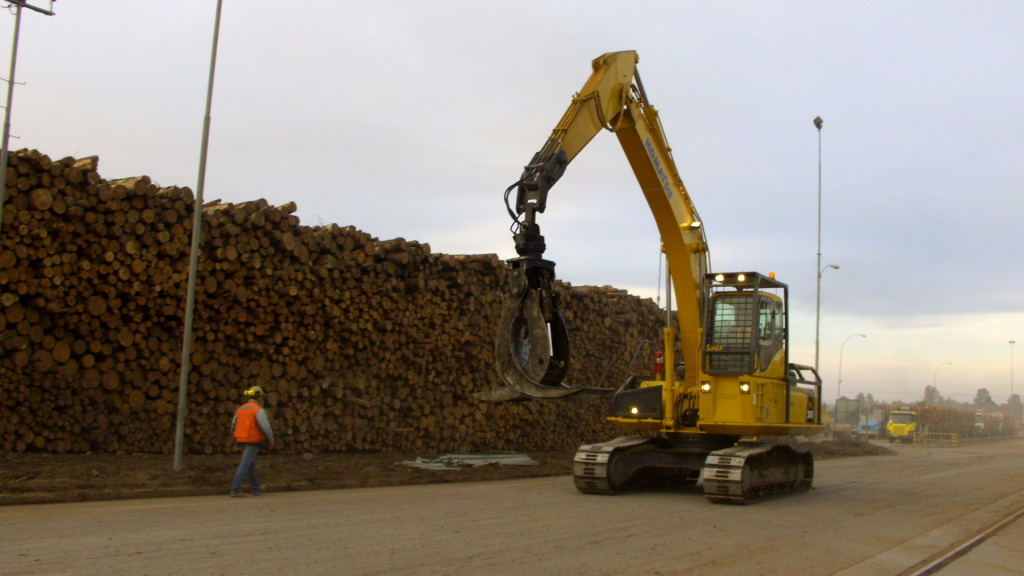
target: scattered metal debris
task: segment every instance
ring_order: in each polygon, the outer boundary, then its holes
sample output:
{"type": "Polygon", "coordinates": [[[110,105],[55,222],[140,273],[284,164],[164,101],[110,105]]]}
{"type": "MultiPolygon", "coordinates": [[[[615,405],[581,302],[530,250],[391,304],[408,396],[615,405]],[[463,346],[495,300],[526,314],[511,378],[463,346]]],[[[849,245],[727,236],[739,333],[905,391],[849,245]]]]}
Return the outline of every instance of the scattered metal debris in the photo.
{"type": "Polygon", "coordinates": [[[525,454],[515,453],[511,454],[449,454],[440,456],[434,459],[426,459],[418,456],[415,461],[404,461],[400,464],[429,470],[455,470],[490,465],[523,466],[540,465],[537,461],[525,454]]]}

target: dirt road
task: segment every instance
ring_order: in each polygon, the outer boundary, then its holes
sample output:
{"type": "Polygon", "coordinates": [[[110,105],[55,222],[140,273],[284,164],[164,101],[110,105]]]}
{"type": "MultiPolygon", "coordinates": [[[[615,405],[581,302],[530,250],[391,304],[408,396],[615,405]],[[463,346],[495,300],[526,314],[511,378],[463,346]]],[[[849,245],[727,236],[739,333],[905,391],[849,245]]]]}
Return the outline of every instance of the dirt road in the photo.
{"type": "MultiPolygon", "coordinates": [[[[1022,437],[956,448],[895,447],[900,456],[850,458],[817,463],[816,488],[808,494],[742,507],[711,505],[697,492],[671,491],[606,497],[578,495],[568,477],[272,494],[246,500],[217,496],[0,507],[0,574],[227,574],[258,573],[307,574],[487,574],[491,575],[620,574],[901,574],[976,534],[1024,506],[1022,437]]],[[[1018,521],[1006,531],[1024,532],[1018,521]]]]}

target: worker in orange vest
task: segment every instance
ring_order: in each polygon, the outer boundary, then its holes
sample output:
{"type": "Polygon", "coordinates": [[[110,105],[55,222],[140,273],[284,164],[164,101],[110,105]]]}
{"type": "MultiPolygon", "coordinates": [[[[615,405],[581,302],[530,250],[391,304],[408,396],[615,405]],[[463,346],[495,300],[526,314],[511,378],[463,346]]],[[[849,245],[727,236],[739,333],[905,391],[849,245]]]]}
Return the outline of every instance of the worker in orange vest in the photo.
{"type": "Polygon", "coordinates": [[[238,444],[242,449],[242,458],[231,485],[230,496],[235,497],[246,496],[242,491],[242,483],[247,477],[253,496],[261,495],[261,486],[256,470],[256,457],[261,446],[266,445],[268,449],[273,449],[275,442],[269,417],[263,408],[264,392],[260,386],[253,386],[243,393],[250,400],[238,408],[232,420],[232,431],[238,444]]]}

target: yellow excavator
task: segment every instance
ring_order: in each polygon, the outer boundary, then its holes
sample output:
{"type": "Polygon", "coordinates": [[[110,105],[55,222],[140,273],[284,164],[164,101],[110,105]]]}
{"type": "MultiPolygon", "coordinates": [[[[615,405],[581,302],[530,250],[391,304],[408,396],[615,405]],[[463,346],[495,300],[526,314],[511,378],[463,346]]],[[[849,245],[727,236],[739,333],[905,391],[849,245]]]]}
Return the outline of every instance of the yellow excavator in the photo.
{"type": "Polygon", "coordinates": [[[793,448],[782,438],[823,432],[820,377],[813,368],[788,362],[788,287],[769,274],[711,272],[704,227],[677,170],[655,108],[649,102],[637,71],[636,51],[606,53],[593,61],[593,72],[552,133],[505,195],[518,257],[508,261],[508,286],[496,340],[496,366],[505,386],[476,394],[481,401],[582,400],[611,397],[611,421],[630,434],[613,440],[581,446],[574,457],[574,482],[580,492],[607,494],[653,486],[693,484],[702,481],[705,496],[714,503],[747,503],[775,494],[809,489],[814,476],[811,453],[793,448]],[[650,380],[634,377],[617,390],[565,384],[570,358],[569,337],[555,289],[555,263],[543,258],[546,246],[536,217],[545,211],[549,189],[560,179],[569,164],[603,128],[616,134],[650,208],[659,231],[669,273],[668,315],[671,319],[671,293],[675,295],[678,329],[668,320],[663,331],[663,373],[650,380]]]}

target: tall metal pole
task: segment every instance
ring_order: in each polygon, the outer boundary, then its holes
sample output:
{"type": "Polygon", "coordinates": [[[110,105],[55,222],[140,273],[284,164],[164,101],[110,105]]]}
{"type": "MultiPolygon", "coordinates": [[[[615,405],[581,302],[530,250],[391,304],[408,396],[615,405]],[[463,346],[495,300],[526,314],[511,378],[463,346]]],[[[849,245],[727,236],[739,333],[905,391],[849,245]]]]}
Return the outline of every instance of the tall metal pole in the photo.
{"type": "Polygon", "coordinates": [[[9,145],[11,112],[15,82],[15,75],[22,9],[21,5],[17,5],[15,13],[15,21],[8,86],[4,119],[2,149],[0,153],[0,227],[2,227],[3,206],[6,194],[6,178],[9,159],[9,145]]]}
{"type": "Polygon", "coordinates": [[[851,339],[857,337],[866,338],[866,334],[856,334],[850,336],[846,338],[841,346],[839,365],[838,376],[837,396],[836,409],[838,413],[838,401],[840,397],[841,393],[842,373],[842,369],[843,353],[846,343],[851,339]]]}
{"type": "Polygon", "coordinates": [[[1010,398],[1008,402],[1010,409],[1011,417],[1019,422],[1020,415],[1018,413],[1017,406],[1019,402],[1015,402],[1014,393],[1014,348],[1015,340],[1010,340],[1009,342],[1011,351],[1010,358],[1010,398]]]}
{"type": "Polygon", "coordinates": [[[202,210],[211,115],[213,88],[222,4],[222,0],[218,0],[217,4],[209,73],[208,87],[202,137],[198,179],[194,209],[190,264],[185,315],[185,323],[182,350],[179,389],[179,397],[175,441],[174,471],[180,471],[182,466],[185,421],[187,413],[187,399],[191,354],[192,325],[193,319],[202,219],[202,210]]]}
{"type": "Polygon", "coordinates": [[[1010,340],[1009,342],[1011,351],[1010,358],[1010,386],[1011,398],[1014,394],[1014,348],[1015,340],[1010,340]]]}
{"type": "Polygon", "coordinates": [[[952,365],[954,363],[950,362],[946,362],[940,364],[935,368],[933,376],[933,388],[937,390],[937,373],[942,366],[948,365],[952,365]]]}
{"type": "Polygon", "coordinates": [[[822,179],[821,156],[821,130],[823,125],[823,121],[819,115],[813,120],[818,133],[818,209],[817,232],[817,263],[815,268],[817,272],[816,309],[815,346],[815,355],[814,366],[816,371],[819,371],[820,331],[821,282],[822,268],[821,263],[822,259],[821,246],[821,218],[822,214],[821,199],[821,185],[822,179]]]}
{"type": "Polygon", "coordinates": [[[0,232],[2,232],[2,223],[3,209],[6,193],[6,179],[9,157],[10,122],[15,82],[17,55],[20,33],[20,27],[22,8],[28,8],[47,15],[54,15],[53,11],[40,8],[27,4],[22,0],[7,0],[16,6],[15,15],[15,22],[11,55],[11,59],[5,110],[2,140],[2,149],[0,149],[0,232]]]}

